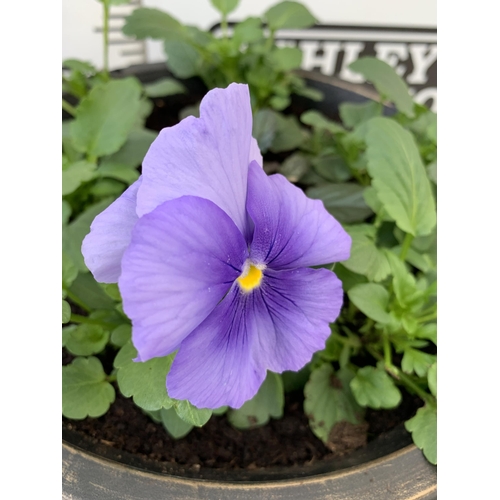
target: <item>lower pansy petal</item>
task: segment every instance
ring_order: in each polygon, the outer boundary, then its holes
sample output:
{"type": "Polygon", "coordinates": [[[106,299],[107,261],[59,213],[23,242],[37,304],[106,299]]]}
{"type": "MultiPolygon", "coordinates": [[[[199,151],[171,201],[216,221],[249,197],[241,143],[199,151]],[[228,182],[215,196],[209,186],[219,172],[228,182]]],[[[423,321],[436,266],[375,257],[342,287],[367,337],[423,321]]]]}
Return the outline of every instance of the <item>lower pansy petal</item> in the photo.
{"type": "Polygon", "coordinates": [[[308,198],[302,191],[280,174],[268,176],[254,161],[249,166],[247,202],[247,210],[254,224],[253,240],[251,246],[251,258],[254,262],[263,263],[275,269],[287,269],[325,264],[349,259],[351,238],[333,216],[328,213],[321,201],[308,198]]]}
{"type": "Polygon", "coordinates": [[[138,220],[132,232],[131,242],[123,256],[119,286],[123,301],[124,311],[132,321],[133,329],[132,341],[138,352],[138,360],[145,361],[151,358],[166,355],[174,351],[186,336],[206,318],[228,291],[235,279],[239,276],[248,253],[244,238],[229,216],[212,202],[198,197],[185,196],[164,203],[138,220]]]}
{"type": "Polygon", "coordinates": [[[259,299],[258,294],[242,294],[236,284],[208,318],[183,341],[175,358],[167,379],[167,389],[170,396],[177,399],[186,399],[199,408],[216,408],[227,405],[233,408],[238,408],[255,395],[266,376],[266,370],[261,353],[254,350],[259,346],[256,320],[259,315],[254,309],[260,305],[255,301],[259,299]]]}
{"type": "Polygon", "coordinates": [[[314,352],[324,349],[326,340],[331,332],[329,324],[338,317],[343,301],[342,283],[333,272],[323,269],[300,268],[293,270],[277,271],[265,270],[260,290],[265,309],[261,307],[255,309],[261,312],[258,319],[259,345],[257,349],[266,360],[266,365],[269,370],[280,373],[285,370],[298,370],[310,361],[314,352]]]}
{"type": "Polygon", "coordinates": [[[94,219],[90,228],[90,232],[84,239],[82,245],[82,252],[85,263],[97,281],[103,283],[116,283],[121,273],[121,260],[124,252],[130,242],[132,230],[138,219],[136,212],[136,202],[138,189],[141,185],[142,177],[135,181],[125,192],[106,209],[94,219]]]}

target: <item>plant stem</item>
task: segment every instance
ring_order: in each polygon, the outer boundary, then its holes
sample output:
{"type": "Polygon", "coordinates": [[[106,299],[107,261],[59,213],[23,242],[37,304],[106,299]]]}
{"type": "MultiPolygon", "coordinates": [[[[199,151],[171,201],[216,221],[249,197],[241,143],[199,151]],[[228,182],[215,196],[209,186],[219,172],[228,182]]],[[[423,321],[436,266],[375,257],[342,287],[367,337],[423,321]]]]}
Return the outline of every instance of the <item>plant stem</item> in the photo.
{"type": "Polygon", "coordinates": [[[103,62],[103,69],[105,80],[109,80],[109,0],[103,0],[103,62]]]}
{"type": "Polygon", "coordinates": [[[70,290],[66,289],[65,290],[66,294],[68,298],[70,298],[72,302],[79,306],[87,312],[92,312],[92,310],[88,305],[72,292],[70,290]]]}
{"type": "Polygon", "coordinates": [[[228,29],[227,16],[224,14],[222,17],[221,23],[221,27],[223,38],[228,38],[228,29]]]}
{"type": "Polygon", "coordinates": [[[64,99],[62,99],[62,108],[68,113],[73,116],[76,116],[76,108],[69,103],[64,99]]]}
{"type": "Polygon", "coordinates": [[[406,233],[403,243],[400,255],[400,260],[405,261],[410,247],[414,237],[411,233],[406,233]]]}
{"type": "Polygon", "coordinates": [[[392,354],[389,339],[387,333],[383,332],[383,342],[384,358],[384,362],[386,366],[390,366],[391,367],[393,366],[392,361],[392,354]]]}

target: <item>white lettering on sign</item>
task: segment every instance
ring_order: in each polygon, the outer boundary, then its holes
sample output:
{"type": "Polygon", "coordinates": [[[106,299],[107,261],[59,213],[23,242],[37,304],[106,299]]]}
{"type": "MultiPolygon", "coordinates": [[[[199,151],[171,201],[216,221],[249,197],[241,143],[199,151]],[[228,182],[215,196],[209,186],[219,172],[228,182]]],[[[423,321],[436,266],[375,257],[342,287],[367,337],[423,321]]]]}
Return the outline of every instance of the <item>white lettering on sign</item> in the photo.
{"type": "Polygon", "coordinates": [[[437,45],[419,44],[410,44],[409,48],[414,68],[412,73],[407,78],[407,82],[411,84],[424,84],[428,81],[427,71],[432,64],[437,60],[437,45]]]}
{"type": "Polygon", "coordinates": [[[322,73],[327,75],[331,75],[334,73],[338,55],[341,46],[340,42],[299,41],[299,47],[303,52],[302,68],[306,70],[311,70],[319,68],[322,73]],[[318,55],[319,50],[322,50],[322,54],[318,55]]]}
{"type": "Polygon", "coordinates": [[[399,62],[408,60],[408,48],[406,43],[376,43],[374,46],[377,58],[385,62],[395,69],[396,73],[402,77],[407,67],[399,64],[399,62]]]}
{"type": "Polygon", "coordinates": [[[363,76],[358,73],[352,72],[348,67],[351,63],[358,59],[365,46],[364,42],[345,42],[343,44],[344,54],[342,63],[342,67],[339,74],[339,78],[354,83],[360,83],[364,82],[363,76]]]}

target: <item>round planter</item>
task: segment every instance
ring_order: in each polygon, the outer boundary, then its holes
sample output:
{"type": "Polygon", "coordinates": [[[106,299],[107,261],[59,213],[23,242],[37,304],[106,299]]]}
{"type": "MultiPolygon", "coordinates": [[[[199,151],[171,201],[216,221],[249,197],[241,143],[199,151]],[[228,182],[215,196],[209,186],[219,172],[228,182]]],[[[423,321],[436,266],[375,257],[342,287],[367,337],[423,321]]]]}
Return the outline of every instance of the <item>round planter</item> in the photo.
{"type": "MultiPolygon", "coordinates": [[[[63,461],[63,477],[62,498],[70,500],[150,500],[170,499],[243,500],[269,499],[298,500],[308,499],[363,500],[433,500],[437,498],[437,469],[426,460],[419,449],[414,446],[409,435],[402,424],[391,431],[381,435],[366,446],[342,458],[326,460],[301,467],[277,467],[261,470],[238,470],[230,471],[205,468],[197,472],[187,471],[176,465],[168,475],[142,458],[105,446],[93,447],[71,432],[63,431],[62,457],[63,461]]],[[[359,102],[378,98],[368,87],[350,84],[318,73],[299,72],[307,81],[308,85],[323,92],[323,102],[313,102],[304,98],[297,98],[293,103],[300,108],[319,110],[331,118],[338,118],[338,105],[344,101],[359,102]]],[[[145,84],[169,75],[165,65],[161,63],[135,66],[114,72],[115,76],[136,76],[145,84]]],[[[184,82],[190,93],[201,99],[205,91],[199,80],[191,79],[184,82]]],[[[389,114],[394,111],[387,107],[384,113],[389,114]]]]}

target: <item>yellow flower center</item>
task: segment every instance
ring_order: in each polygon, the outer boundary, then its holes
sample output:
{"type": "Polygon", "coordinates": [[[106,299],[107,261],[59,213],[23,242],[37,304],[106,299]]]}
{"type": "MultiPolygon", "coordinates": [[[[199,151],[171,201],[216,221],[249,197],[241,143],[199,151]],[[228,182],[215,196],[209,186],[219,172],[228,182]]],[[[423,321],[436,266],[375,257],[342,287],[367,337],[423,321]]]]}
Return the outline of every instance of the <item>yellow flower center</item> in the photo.
{"type": "Polygon", "coordinates": [[[262,270],[266,267],[264,266],[251,264],[247,264],[246,269],[244,269],[242,274],[237,280],[241,289],[245,292],[250,292],[261,284],[263,274],[262,270]]]}

